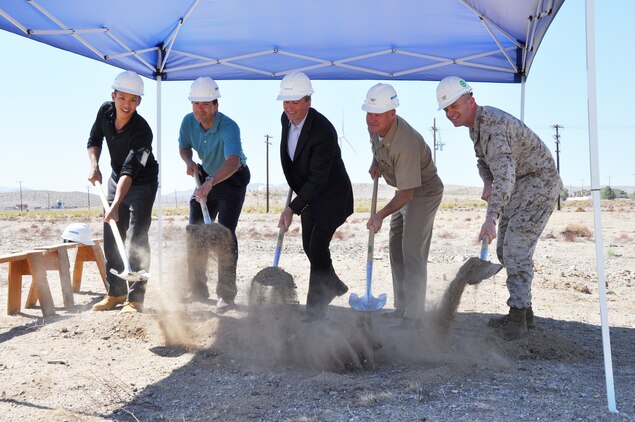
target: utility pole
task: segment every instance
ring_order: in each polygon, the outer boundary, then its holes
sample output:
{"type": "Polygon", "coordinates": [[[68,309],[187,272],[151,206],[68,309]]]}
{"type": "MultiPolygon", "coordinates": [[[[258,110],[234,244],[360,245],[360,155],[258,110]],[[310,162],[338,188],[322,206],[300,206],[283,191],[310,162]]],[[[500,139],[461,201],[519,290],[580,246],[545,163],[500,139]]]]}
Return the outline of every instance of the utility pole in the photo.
{"type": "Polygon", "coordinates": [[[90,203],[90,186],[87,186],[87,198],[88,210],[90,211],[91,208],[90,203]]]}
{"type": "Polygon", "coordinates": [[[266,136],[265,134],[266,142],[265,140],[266,148],[266,213],[269,213],[269,147],[272,143],[268,140],[273,137],[271,136],[267,134],[266,136]]]}
{"type": "Polygon", "coordinates": [[[436,166],[436,151],[439,150],[439,151],[443,151],[443,146],[445,145],[439,137],[439,140],[437,140],[437,134],[440,130],[437,128],[436,123],[436,118],[434,118],[433,121],[433,126],[431,129],[433,133],[433,161],[436,166]]]}
{"type": "MultiPolygon", "coordinates": [[[[557,168],[558,174],[560,174],[560,164],[559,155],[560,151],[559,147],[560,143],[560,138],[559,129],[563,128],[563,126],[558,125],[560,124],[556,124],[551,126],[551,127],[555,129],[556,133],[554,136],[555,141],[556,145],[557,168]]],[[[558,195],[557,205],[557,209],[561,211],[561,200],[560,195],[558,195]]]]}
{"type": "Polygon", "coordinates": [[[178,209],[178,202],[177,195],[177,191],[176,187],[174,191],[175,205],[175,210],[178,209]]]}
{"type": "Polygon", "coordinates": [[[584,184],[584,180],[582,177],[581,182],[581,191],[580,195],[583,196],[584,186],[583,188],[584,184]]]}
{"type": "Polygon", "coordinates": [[[437,130],[436,123],[436,118],[434,118],[433,121],[433,127],[431,128],[433,132],[433,161],[435,164],[436,166],[436,148],[437,150],[436,135],[437,130]]]}
{"type": "Polygon", "coordinates": [[[20,211],[23,211],[23,205],[22,188],[22,181],[18,181],[19,185],[20,199],[20,211]]]}

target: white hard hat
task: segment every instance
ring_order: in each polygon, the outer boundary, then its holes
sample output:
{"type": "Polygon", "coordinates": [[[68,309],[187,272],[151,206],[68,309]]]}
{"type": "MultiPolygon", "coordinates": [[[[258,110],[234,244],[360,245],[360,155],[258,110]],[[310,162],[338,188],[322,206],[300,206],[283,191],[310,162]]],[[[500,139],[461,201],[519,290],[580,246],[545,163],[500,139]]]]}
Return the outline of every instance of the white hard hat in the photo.
{"type": "Polygon", "coordinates": [[[280,91],[277,100],[288,101],[296,101],[306,96],[309,96],[314,93],[310,80],[303,72],[293,72],[286,75],[282,80],[280,86],[280,91]]]}
{"type": "Polygon", "coordinates": [[[383,113],[396,108],[399,106],[399,100],[396,92],[392,86],[388,84],[378,83],[369,89],[364,102],[361,108],[365,111],[371,113],[383,113]]]}
{"type": "Polygon", "coordinates": [[[62,235],[62,239],[70,241],[80,243],[87,245],[96,245],[92,239],[92,231],[88,225],[83,223],[72,223],[65,228],[62,235]]]}
{"type": "Polygon", "coordinates": [[[472,92],[472,88],[468,85],[466,81],[456,76],[448,76],[440,81],[437,87],[436,94],[439,107],[438,110],[442,110],[451,105],[463,95],[472,92]]]}
{"type": "Polygon", "coordinates": [[[135,95],[142,96],[144,95],[144,84],[140,76],[136,72],[132,71],[124,71],[117,76],[112,86],[113,89],[135,95]]]}
{"type": "Polygon", "coordinates": [[[215,100],[221,97],[218,85],[212,78],[208,77],[200,77],[192,83],[188,99],[194,102],[206,102],[215,100]]]}

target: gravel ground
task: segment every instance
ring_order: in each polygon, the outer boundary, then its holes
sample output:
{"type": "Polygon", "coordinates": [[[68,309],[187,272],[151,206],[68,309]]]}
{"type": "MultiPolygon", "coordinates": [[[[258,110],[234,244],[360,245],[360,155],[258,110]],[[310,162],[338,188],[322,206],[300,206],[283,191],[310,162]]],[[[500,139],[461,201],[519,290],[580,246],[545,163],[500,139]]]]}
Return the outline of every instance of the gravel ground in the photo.
{"type": "MultiPolygon", "coordinates": [[[[63,309],[56,272],[48,273],[58,315],[42,318],[39,308],[25,309],[19,315],[7,316],[5,300],[0,306],[0,421],[455,421],[610,421],[635,420],[635,307],[632,300],[635,286],[635,207],[631,201],[604,206],[602,214],[614,386],[619,414],[608,412],[593,238],[568,236],[574,224],[594,231],[591,207],[567,207],[553,216],[535,253],[534,299],[538,327],[517,341],[507,342],[485,324],[492,315],[506,312],[505,271],[476,286],[466,286],[447,334],[434,323],[443,295],[461,265],[479,252],[475,239],[484,209],[469,206],[445,208],[438,213],[429,266],[426,329],[416,332],[397,330],[376,314],[359,314],[349,308],[347,295],[335,299],[324,322],[309,324],[299,322],[306,296],[308,264],[301,250],[298,219],[285,237],[280,266],[295,279],[299,303],[250,306],[248,298],[255,275],[272,264],[277,232],[275,214],[242,214],[238,235],[240,246],[237,308],[223,314],[214,313],[215,296],[204,302],[184,303],[177,299],[186,275],[185,217],[168,217],[163,220],[162,269],[158,263],[158,243],[153,229],[153,265],[144,315],[120,315],[117,311],[98,313],[89,310],[105,293],[94,264],[89,264],[74,309],[63,309]]],[[[364,289],[367,233],[365,229],[366,214],[354,214],[336,235],[332,249],[335,268],[354,293],[362,294],[364,289]]],[[[0,221],[0,253],[5,253],[58,242],[67,218],[33,218],[28,216],[0,221]]],[[[388,293],[387,310],[393,306],[386,230],[382,229],[375,238],[373,294],[388,293]]],[[[6,295],[7,264],[0,265],[0,288],[6,295]]],[[[210,266],[210,291],[214,292],[214,262],[210,266]]],[[[97,236],[101,230],[100,221],[89,221],[97,236]]],[[[24,277],[23,300],[30,285],[30,277],[24,277]]]]}

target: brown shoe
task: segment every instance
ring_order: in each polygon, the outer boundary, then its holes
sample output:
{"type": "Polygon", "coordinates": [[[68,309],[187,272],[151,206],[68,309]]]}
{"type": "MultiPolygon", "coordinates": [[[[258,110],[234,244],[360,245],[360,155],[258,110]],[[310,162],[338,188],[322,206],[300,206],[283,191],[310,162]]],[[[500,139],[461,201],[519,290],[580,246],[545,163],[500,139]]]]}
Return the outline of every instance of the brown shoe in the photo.
{"type": "Polygon", "coordinates": [[[97,303],[92,306],[93,311],[108,311],[114,309],[118,305],[123,304],[127,300],[127,295],[117,296],[113,296],[107,295],[104,299],[97,303]]]}
{"type": "Polygon", "coordinates": [[[126,301],[123,306],[120,312],[121,313],[139,313],[143,312],[143,304],[139,302],[132,302],[126,301]]]}

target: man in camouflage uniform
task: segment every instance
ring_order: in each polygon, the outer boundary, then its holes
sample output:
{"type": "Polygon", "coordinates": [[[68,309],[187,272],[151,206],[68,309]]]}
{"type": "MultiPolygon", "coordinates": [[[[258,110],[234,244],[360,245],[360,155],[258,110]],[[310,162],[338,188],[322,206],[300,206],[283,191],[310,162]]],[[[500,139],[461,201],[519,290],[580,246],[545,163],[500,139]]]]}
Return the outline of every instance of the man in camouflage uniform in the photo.
{"type": "Polygon", "coordinates": [[[554,209],[556,200],[562,187],[562,183],[550,151],[540,138],[521,121],[497,108],[477,105],[472,95],[472,89],[465,81],[455,76],[451,76],[442,80],[437,88],[438,110],[444,110],[447,118],[457,127],[462,126],[468,127],[478,161],[477,166],[484,183],[482,199],[488,202],[486,218],[479,233],[479,240],[486,236],[491,240],[497,237],[496,226],[498,222],[497,257],[507,270],[506,284],[510,295],[507,304],[510,308],[508,315],[491,319],[488,325],[503,328],[503,336],[509,340],[518,338],[529,329],[534,328],[531,289],[533,277],[533,255],[538,240],[554,209]]]}

